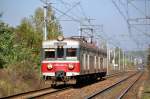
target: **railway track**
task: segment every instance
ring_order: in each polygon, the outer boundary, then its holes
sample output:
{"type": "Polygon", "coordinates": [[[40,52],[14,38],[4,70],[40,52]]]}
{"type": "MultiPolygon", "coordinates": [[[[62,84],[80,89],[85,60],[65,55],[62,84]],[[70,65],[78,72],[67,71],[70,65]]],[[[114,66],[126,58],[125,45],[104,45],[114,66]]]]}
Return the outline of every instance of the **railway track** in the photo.
{"type": "MultiPolygon", "coordinates": [[[[85,98],[81,96],[84,94],[81,92],[85,92],[84,89],[89,88],[87,87],[91,86],[95,84],[99,84],[97,83],[102,81],[100,79],[100,81],[90,84],[85,85],[87,84],[83,85],[81,83],[81,87],[80,84],[77,88],[76,85],[74,89],[74,87],[68,90],[62,91],[55,94],[50,94],[49,96],[49,94],[38,96],[40,97],[35,97],[38,99],[50,99],[48,98],[55,99],[61,99],[63,96],[63,99],[79,99],[77,98],[81,99],[85,98]]],[[[111,78],[121,76],[121,74],[119,73],[115,73],[117,74],[114,74],[110,76],[110,75],[105,78],[111,78]]],[[[104,79],[102,82],[105,81],[104,79]]]]}
{"type": "Polygon", "coordinates": [[[127,73],[128,72],[123,71],[125,72],[121,72],[113,73],[109,75],[107,75],[104,77],[105,79],[113,77],[127,73]]]}
{"type": "Polygon", "coordinates": [[[135,81],[130,84],[130,86],[129,86],[119,95],[117,99],[122,99],[128,92],[136,83],[142,76],[144,74],[142,73],[135,81]]]}
{"type": "MultiPolygon", "coordinates": [[[[71,89],[75,89],[73,87],[73,85],[68,86],[57,89],[55,89],[51,88],[51,87],[38,90],[28,92],[22,93],[19,94],[6,97],[2,97],[4,98],[11,99],[9,98],[14,99],[21,99],[19,98],[23,99],[27,99],[31,98],[29,99],[33,98],[31,99],[35,98],[39,98],[43,97],[47,95],[50,95],[48,96],[53,95],[59,93],[63,93],[63,92],[71,89]]],[[[113,77],[118,76],[120,75],[120,73],[114,73],[116,74],[109,75],[105,77],[105,79],[113,77]]],[[[125,74],[125,71],[124,73],[125,74]]],[[[123,74],[122,72],[121,75],[122,73],[123,74]]]]}
{"type": "Polygon", "coordinates": [[[115,96],[113,93],[113,95],[111,98],[113,99],[112,97],[115,97],[114,99],[118,98],[116,99],[121,99],[126,93],[127,95],[127,93],[130,89],[141,77],[143,73],[144,72],[140,73],[142,72],[139,73],[138,71],[137,73],[135,73],[117,82],[110,86],[109,86],[106,88],[102,90],[100,90],[86,97],[85,99],[90,99],[98,97],[101,97],[103,99],[106,95],[110,95],[112,94],[108,94],[114,90],[112,89],[114,89],[122,83],[122,84],[128,80],[129,80],[134,77],[134,81],[133,78],[131,83],[129,83],[129,84],[126,88],[122,89],[124,90],[120,92],[122,93],[118,92],[116,92],[120,94],[115,96]]]}
{"type": "Polygon", "coordinates": [[[51,88],[46,88],[38,90],[27,92],[14,95],[1,98],[0,99],[32,99],[40,97],[44,95],[51,94],[55,94],[55,93],[69,89],[73,88],[71,87],[73,86],[69,86],[64,88],[58,89],[54,89],[50,87],[51,88]]]}

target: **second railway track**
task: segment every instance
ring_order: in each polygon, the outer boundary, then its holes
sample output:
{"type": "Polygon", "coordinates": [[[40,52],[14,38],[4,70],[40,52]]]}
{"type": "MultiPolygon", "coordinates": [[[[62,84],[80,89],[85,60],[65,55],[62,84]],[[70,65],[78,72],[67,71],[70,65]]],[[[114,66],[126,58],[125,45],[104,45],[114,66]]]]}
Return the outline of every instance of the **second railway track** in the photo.
{"type": "Polygon", "coordinates": [[[133,74],[117,82],[110,86],[109,86],[106,88],[102,90],[97,91],[94,93],[86,97],[86,99],[100,99],[98,98],[105,99],[121,99],[129,90],[140,78],[143,74],[143,72],[138,73],[140,72],[133,74]],[[121,88],[123,87],[119,87],[117,86],[121,86],[121,84],[125,87],[121,88]],[[122,89],[122,90],[119,89],[123,88],[122,89]]]}
{"type": "Polygon", "coordinates": [[[50,87],[51,88],[46,88],[33,91],[22,93],[14,95],[1,98],[2,99],[32,99],[43,96],[43,95],[52,94],[62,91],[73,88],[70,86],[67,87],[59,89],[54,89],[50,87]]]}

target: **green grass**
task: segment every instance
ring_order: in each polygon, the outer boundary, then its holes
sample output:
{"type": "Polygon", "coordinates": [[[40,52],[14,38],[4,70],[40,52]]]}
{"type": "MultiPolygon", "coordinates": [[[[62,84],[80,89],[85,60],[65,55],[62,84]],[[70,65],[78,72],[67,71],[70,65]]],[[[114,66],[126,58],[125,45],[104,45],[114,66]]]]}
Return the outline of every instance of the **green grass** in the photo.
{"type": "Polygon", "coordinates": [[[150,99],[150,94],[144,94],[142,98],[143,99],[150,99]]]}
{"type": "Polygon", "coordinates": [[[143,92],[142,99],[150,99],[150,80],[147,80],[145,84],[144,91],[143,92]]]}

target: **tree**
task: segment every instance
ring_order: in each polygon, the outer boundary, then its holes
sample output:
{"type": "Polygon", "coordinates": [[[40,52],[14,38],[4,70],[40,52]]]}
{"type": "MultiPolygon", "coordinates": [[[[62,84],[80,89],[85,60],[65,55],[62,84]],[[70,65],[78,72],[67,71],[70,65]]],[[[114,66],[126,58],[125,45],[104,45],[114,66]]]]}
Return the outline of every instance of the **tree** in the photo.
{"type": "MultiPolygon", "coordinates": [[[[43,28],[44,24],[43,17],[43,10],[42,8],[38,8],[35,12],[33,16],[27,18],[23,18],[20,24],[15,28],[10,27],[6,24],[0,21],[0,68],[4,68],[5,66],[6,77],[3,77],[5,78],[0,81],[7,82],[9,82],[9,86],[11,86],[14,93],[14,88],[18,90],[23,89],[18,86],[20,83],[24,85],[24,84],[30,87],[33,84],[30,84],[31,80],[32,82],[36,82],[40,81],[38,79],[40,76],[38,71],[37,66],[40,66],[40,53],[42,44],[43,34],[43,28]],[[17,82],[13,82],[17,80],[17,82]],[[8,75],[9,78],[7,78],[8,75]]],[[[48,16],[52,18],[51,19],[48,23],[48,37],[49,39],[53,39],[58,35],[61,33],[59,29],[59,25],[55,18],[54,19],[54,14],[53,14],[51,9],[49,7],[48,16]]],[[[6,90],[6,94],[10,89],[10,88],[6,88],[5,86],[1,88],[2,90],[4,89],[6,90]]],[[[37,82],[37,86],[39,87],[40,86],[37,82]]],[[[5,85],[8,87],[8,85],[7,84],[3,84],[5,85]]],[[[28,89],[26,88],[22,87],[25,89],[28,89]]]]}
{"type": "Polygon", "coordinates": [[[1,21],[0,22],[0,68],[3,68],[5,64],[9,63],[12,59],[13,58],[12,53],[13,55],[13,51],[12,48],[13,50],[13,45],[14,33],[14,29],[10,27],[6,24],[1,21]]]}
{"type": "MultiPolygon", "coordinates": [[[[40,62],[40,52],[42,43],[43,35],[44,20],[43,15],[44,17],[44,12],[42,8],[37,8],[34,14],[34,15],[28,18],[23,18],[20,24],[15,28],[10,27],[6,24],[2,22],[0,22],[0,66],[1,68],[5,66],[4,65],[12,64],[17,62],[21,62],[25,60],[28,60],[33,62],[34,63],[39,64],[40,62]]],[[[59,29],[59,24],[55,17],[53,12],[51,8],[49,6],[48,11],[48,18],[51,20],[49,20],[47,25],[48,27],[48,37],[49,39],[53,39],[57,37],[60,34],[62,34],[59,29]]]]}
{"type": "Polygon", "coordinates": [[[37,42],[39,46],[41,43],[41,41],[42,35],[40,33],[36,32],[36,31],[30,19],[24,18],[21,22],[21,24],[17,27],[16,32],[16,43],[18,43],[24,46],[24,47],[31,48],[31,49],[37,46],[37,42]],[[39,41],[40,43],[40,44],[38,43],[39,41]]]}
{"type": "MultiPolygon", "coordinates": [[[[15,35],[15,46],[21,46],[16,49],[23,48],[19,50],[21,51],[22,49],[24,53],[18,52],[18,54],[20,53],[20,55],[25,56],[30,56],[30,58],[31,60],[37,64],[39,64],[40,60],[40,52],[42,43],[43,35],[44,20],[43,15],[44,17],[44,12],[42,8],[37,8],[33,16],[31,16],[28,18],[26,18],[22,19],[21,24],[16,28],[15,35]],[[26,52],[24,52],[24,49],[26,49],[26,52]],[[30,52],[30,55],[29,54],[30,52]]],[[[55,17],[51,9],[52,8],[48,8],[48,18],[50,19],[47,24],[48,28],[48,39],[53,39],[57,37],[58,35],[62,34],[59,29],[59,25],[58,22],[55,17]]],[[[20,56],[16,56],[18,57],[20,56]]]]}
{"type": "MultiPolygon", "coordinates": [[[[56,18],[50,6],[48,7],[47,18],[48,22],[47,23],[47,28],[48,36],[47,34],[48,38],[49,39],[53,39],[57,37],[58,35],[62,34],[60,30],[60,26],[57,20],[56,19],[56,18]]],[[[39,8],[36,9],[34,16],[32,16],[33,26],[34,24],[36,32],[43,33],[44,21],[44,16],[43,18],[44,14],[44,10],[43,9],[39,7],[39,8]]]]}
{"type": "MultiPolygon", "coordinates": [[[[21,24],[17,27],[16,32],[17,34],[15,35],[19,37],[17,37],[17,42],[20,41],[24,41],[21,43],[26,43],[26,46],[32,48],[39,47],[40,44],[41,46],[41,42],[43,38],[43,34],[44,20],[43,15],[44,17],[44,12],[42,8],[37,8],[33,16],[32,16],[28,18],[24,18],[21,22],[21,24]]],[[[47,14],[49,21],[47,22],[48,32],[48,39],[53,39],[57,37],[57,36],[61,34],[62,36],[62,34],[59,28],[59,24],[54,15],[50,7],[48,9],[48,14],[47,14]]]]}

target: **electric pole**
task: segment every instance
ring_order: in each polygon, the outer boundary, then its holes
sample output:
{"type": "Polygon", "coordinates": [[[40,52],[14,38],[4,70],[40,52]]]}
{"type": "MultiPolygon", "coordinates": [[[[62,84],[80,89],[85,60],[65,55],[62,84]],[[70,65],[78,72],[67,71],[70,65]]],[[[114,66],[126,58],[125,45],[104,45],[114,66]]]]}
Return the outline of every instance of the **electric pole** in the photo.
{"type": "Polygon", "coordinates": [[[107,49],[107,75],[109,75],[109,55],[110,53],[109,52],[108,43],[106,43],[107,49]]]}
{"type": "Polygon", "coordinates": [[[121,66],[120,61],[121,61],[120,56],[121,52],[120,54],[120,47],[119,50],[119,61],[118,59],[119,63],[119,70],[121,70],[121,67],[120,64],[121,66]]]}
{"type": "Polygon", "coordinates": [[[40,1],[44,3],[43,9],[44,7],[44,22],[43,35],[43,40],[47,40],[47,33],[48,35],[47,30],[47,24],[48,20],[47,15],[48,11],[48,7],[50,3],[48,3],[48,0],[42,0],[40,1]]]}

